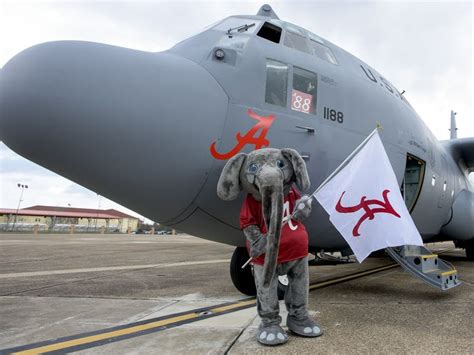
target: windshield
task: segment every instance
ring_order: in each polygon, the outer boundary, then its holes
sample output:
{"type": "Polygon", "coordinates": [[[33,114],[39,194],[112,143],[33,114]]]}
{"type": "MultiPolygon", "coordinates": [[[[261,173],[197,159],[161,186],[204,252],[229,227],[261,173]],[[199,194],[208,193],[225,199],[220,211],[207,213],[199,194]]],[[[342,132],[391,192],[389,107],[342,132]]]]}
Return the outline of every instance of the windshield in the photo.
{"type": "Polygon", "coordinates": [[[325,61],[335,65],[338,64],[337,60],[332,51],[325,43],[323,39],[312,33],[294,25],[285,22],[286,33],[283,42],[285,46],[313,55],[325,61]]]}
{"type": "Polygon", "coordinates": [[[311,54],[311,51],[308,45],[308,42],[305,33],[297,28],[293,27],[287,25],[287,31],[284,40],[284,44],[285,46],[299,50],[309,54],[311,54]]]}

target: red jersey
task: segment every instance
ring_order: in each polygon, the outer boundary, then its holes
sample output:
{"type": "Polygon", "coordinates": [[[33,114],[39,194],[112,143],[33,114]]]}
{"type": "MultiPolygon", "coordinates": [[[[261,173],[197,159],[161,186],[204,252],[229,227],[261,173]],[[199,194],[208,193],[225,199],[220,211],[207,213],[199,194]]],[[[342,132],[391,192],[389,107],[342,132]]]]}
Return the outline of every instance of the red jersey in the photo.
{"type": "MultiPolygon", "coordinates": [[[[278,264],[306,257],[308,253],[308,235],[304,225],[300,222],[292,219],[282,227],[278,257],[278,264]]],[[[250,225],[257,225],[264,235],[267,231],[267,227],[264,219],[261,202],[255,200],[251,194],[248,194],[241,208],[240,217],[240,228],[243,229],[250,225]]],[[[284,196],[283,217],[290,215],[294,209],[296,200],[300,198],[300,194],[292,187],[288,194],[284,196]]],[[[263,265],[264,263],[265,254],[251,260],[254,264],[263,265]]],[[[249,243],[246,241],[247,250],[249,250],[249,243]]]]}

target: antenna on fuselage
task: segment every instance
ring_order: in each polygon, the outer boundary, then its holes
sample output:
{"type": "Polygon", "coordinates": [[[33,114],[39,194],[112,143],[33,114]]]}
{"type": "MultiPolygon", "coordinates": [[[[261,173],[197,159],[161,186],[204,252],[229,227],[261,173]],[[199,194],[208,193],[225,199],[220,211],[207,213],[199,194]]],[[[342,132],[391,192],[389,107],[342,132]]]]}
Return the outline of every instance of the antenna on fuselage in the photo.
{"type": "Polygon", "coordinates": [[[267,4],[264,4],[259,10],[257,14],[257,16],[262,16],[269,17],[273,19],[279,19],[279,18],[273,10],[271,6],[267,4]]]}
{"type": "Polygon", "coordinates": [[[457,113],[452,110],[451,111],[451,117],[450,130],[449,128],[450,134],[450,139],[457,139],[457,130],[456,119],[455,117],[457,113]]]}

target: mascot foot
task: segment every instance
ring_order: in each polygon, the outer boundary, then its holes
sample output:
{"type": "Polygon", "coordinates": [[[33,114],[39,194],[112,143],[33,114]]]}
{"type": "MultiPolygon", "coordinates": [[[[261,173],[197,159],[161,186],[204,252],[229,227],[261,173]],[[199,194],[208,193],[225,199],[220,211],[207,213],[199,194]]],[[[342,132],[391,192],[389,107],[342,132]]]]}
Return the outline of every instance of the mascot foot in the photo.
{"type": "Polygon", "coordinates": [[[302,320],[298,320],[292,317],[288,316],[287,319],[287,326],[289,330],[297,335],[305,337],[317,337],[323,334],[320,326],[314,321],[309,317],[302,320]]]}
{"type": "Polygon", "coordinates": [[[258,342],[264,345],[271,346],[280,345],[286,343],[288,340],[288,336],[286,332],[278,325],[268,326],[266,327],[261,324],[257,332],[257,338],[258,342]]]}

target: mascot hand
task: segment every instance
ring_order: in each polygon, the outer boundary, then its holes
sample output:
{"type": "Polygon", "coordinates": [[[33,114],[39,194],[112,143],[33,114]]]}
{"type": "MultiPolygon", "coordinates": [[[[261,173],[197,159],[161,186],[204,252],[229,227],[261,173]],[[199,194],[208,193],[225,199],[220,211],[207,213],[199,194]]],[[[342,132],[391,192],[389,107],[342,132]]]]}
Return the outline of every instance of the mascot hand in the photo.
{"type": "Polygon", "coordinates": [[[308,217],[310,217],[309,216],[311,212],[312,196],[304,195],[299,199],[297,200],[295,204],[294,213],[292,217],[296,220],[301,221],[308,217]]]}
{"type": "Polygon", "coordinates": [[[265,253],[266,252],[267,244],[267,240],[266,236],[261,235],[263,236],[252,244],[250,244],[250,255],[252,258],[256,258],[265,253]]]}
{"type": "Polygon", "coordinates": [[[250,257],[255,258],[265,253],[267,246],[267,236],[262,234],[258,226],[254,225],[249,225],[251,226],[246,227],[243,231],[249,244],[250,250],[250,257]]]}

